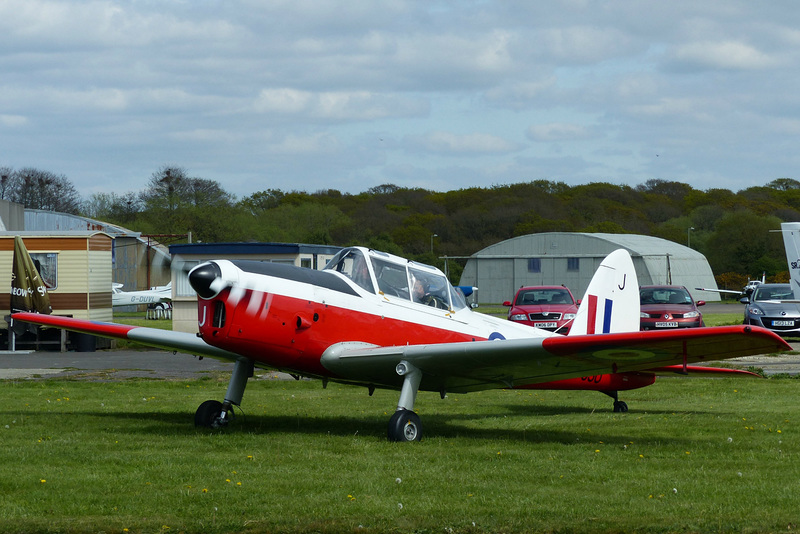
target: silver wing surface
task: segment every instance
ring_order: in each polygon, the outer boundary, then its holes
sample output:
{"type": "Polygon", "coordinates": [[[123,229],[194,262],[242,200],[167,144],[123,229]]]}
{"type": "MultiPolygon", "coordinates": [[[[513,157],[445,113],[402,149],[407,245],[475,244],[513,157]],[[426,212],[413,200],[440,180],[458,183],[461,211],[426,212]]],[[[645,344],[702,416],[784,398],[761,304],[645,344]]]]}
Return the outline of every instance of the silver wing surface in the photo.
{"type": "Polygon", "coordinates": [[[421,390],[457,392],[465,392],[496,388],[507,388],[577,377],[632,371],[650,370],[669,366],[734,358],[741,356],[780,352],[792,349],[782,338],[763,328],[738,325],[732,326],[611,334],[605,334],[439,344],[381,347],[358,343],[341,343],[331,346],[322,356],[322,365],[343,379],[359,383],[387,384],[400,388],[403,379],[394,371],[398,363],[406,360],[422,372],[421,390]]]}
{"type": "MultiPolygon", "coordinates": [[[[663,367],[792,350],[782,338],[767,329],[745,325],[658,331],[450,343],[382,347],[358,342],[342,342],[331,345],[321,356],[320,362],[330,373],[333,380],[350,383],[399,388],[404,381],[395,370],[400,361],[410,363],[422,372],[421,390],[459,392],[514,387],[584,376],[657,369],[663,367]]],[[[232,361],[250,358],[259,366],[270,367],[269,354],[239,354],[211,346],[195,335],[158,329],[76,319],[33,313],[14,313],[14,320],[54,327],[106,337],[129,340],[150,346],[232,361]]]]}

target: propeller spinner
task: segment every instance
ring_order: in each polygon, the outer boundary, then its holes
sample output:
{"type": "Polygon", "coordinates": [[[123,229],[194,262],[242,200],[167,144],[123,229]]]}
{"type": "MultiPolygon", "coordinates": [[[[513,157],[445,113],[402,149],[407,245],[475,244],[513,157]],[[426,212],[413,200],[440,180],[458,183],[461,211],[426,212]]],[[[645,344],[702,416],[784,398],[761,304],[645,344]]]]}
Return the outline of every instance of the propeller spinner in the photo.
{"type": "Polygon", "coordinates": [[[225,283],[222,278],[222,272],[220,268],[216,263],[211,262],[207,262],[194,267],[189,273],[189,283],[201,298],[208,299],[215,297],[225,287],[225,283]]]}

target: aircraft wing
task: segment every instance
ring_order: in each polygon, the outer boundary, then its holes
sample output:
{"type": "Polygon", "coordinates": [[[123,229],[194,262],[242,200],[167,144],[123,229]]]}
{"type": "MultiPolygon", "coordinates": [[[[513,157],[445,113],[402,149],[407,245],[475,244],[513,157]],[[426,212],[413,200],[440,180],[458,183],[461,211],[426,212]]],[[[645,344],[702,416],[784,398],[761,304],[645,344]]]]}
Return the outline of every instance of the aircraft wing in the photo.
{"type": "Polygon", "coordinates": [[[348,382],[402,385],[402,377],[396,376],[395,367],[401,360],[416,366],[423,373],[420,389],[436,391],[463,392],[495,388],[508,388],[570,378],[619,372],[648,370],[687,363],[710,361],[790,350],[790,346],[779,336],[763,328],[738,325],[731,326],[659,331],[485,341],[439,344],[380,347],[357,343],[342,343],[331,346],[322,356],[322,365],[348,382]]]}
{"type": "MultiPolygon", "coordinates": [[[[335,343],[322,354],[321,362],[334,376],[337,381],[399,388],[404,380],[395,371],[397,364],[404,360],[422,371],[421,390],[460,392],[512,387],[577,377],[630,371],[653,370],[669,366],[777,352],[792,349],[784,340],[769,330],[752,326],[730,326],[658,331],[467,342],[383,347],[356,342],[335,343]]],[[[209,345],[194,334],[33,313],[14,313],[13,320],[54,327],[106,337],[129,340],[150,346],[233,361],[246,357],[209,345]]],[[[269,361],[261,361],[256,357],[256,363],[269,366],[269,361]]]]}
{"type": "Polygon", "coordinates": [[[98,336],[133,341],[144,345],[202,356],[212,357],[217,359],[234,361],[241,358],[240,355],[214,347],[206,343],[194,334],[160,329],[86,320],[28,312],[12,314],[14,320],[90,334],[98,336]]]}

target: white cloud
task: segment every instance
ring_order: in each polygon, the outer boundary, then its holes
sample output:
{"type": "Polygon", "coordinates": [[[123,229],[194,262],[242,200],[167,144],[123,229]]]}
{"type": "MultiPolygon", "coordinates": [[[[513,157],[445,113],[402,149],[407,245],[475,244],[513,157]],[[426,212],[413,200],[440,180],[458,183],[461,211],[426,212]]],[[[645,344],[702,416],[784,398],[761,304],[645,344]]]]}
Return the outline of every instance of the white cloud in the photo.
{"type": "Polygon", "coordinates": [[[730,41],[715,42],[711,41],[701,41],[678,46],[674,53],[674,60],[681,63],[716,69],[755,70],[771,68],[777,66],[779,62],[765,53],[760,52],[757,48],[742,42],[730,41]]]}
{"type": "Polygon", "coordinates": [[[28,120],[26,116],[7,114],[0,114],[0,125],[11,128],[23,126],[28,124],[28,120]]]}
{"type": "Polygon", "coordinates": [[[559,123],[543,124],[533,125],[529,127],[526,133],[529,138],[535,141],[546,142],[577,140],[588,138],[590,134],[588,127],[579,124],[559,123]]]}
{"type": "Polygon", "coordinates": [[[615,57],[628,48],[631,43],[631,37],[619,29],[607,26],[599,27],[584,25],[582,26],[569,26],[561,28],[550,28],[541,32],[541,40],[537,44],[550,61],[584,63],[596,62],[615,57]]]}
{"type": "Polygon", "coordinates": [[[516,151],[520,148],[517,144],[493,135],[478,133],[461,135],[443,131],[433,131],[421,136],[411,136],[407,141],[410,146],[422,151],[441,154],[466,155],[504,154],[516,151]]]}
{"type": "Polygon", "coordinates": [[[318,133],[312,135],[304,136],[290,135],[281,140],[266,147],[269,152],[274,154],[307,155],[334,154],[342,149],[340,141],[334,136],[326,133],[318,133]]]}
{"type": "Polygon", "coordinates": [[[315,119],[357,121],[374,120],[393,117],[420,116],[428,112],[427,103],[419,99],[406,98],[396,95],[387,95],[377,94],[366,91],[344,92],[313,92],[287,88],[261,90],[254,104],[254,108],[258,113],[271,114],[300,115],[315,119]]]}
{"type": "Polygon", "coordinates": [[[122,190],[144,185],[154,169],[165,161],[200,170],[210,179],[224,177],[246,194],[263,185],[251,177],[269,174],[269,187],[296,188],[324,176],[326,186],[345,189],[451,174],[455,160],[474,185],[508,179],[551,178],[565,180],[600,179],[641,182],[656,174],[704,188],[714,175],[722,182],[760,184],[798,168],[790,147],[800,142],[800,101],[794,89],[800,82],[800,15],[789,0],[766,2],[654,2],[559,0],[550,3],[489,0],[473,2],[294,0],[163,1],[151,0],[5,0],[0,2],[0,166],[37,166],[68,175],[82,192],[108,176],[123,176],[122,190]],[[657,167],[634,155],[661,153],[657,167]],[[564,157],[541,158],[552,154],[558,144],[564,157]],[[668,168],[667,154],[681,162],[668,168]]]}

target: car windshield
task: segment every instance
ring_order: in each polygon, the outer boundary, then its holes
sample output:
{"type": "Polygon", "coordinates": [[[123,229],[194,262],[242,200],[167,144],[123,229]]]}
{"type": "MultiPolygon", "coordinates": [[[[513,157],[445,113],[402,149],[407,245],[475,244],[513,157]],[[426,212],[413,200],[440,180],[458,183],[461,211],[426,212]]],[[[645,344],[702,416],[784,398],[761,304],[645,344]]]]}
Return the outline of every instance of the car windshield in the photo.
{"type": "Polygon", "coordinates": [[[561,288],[549,288],[545,289],[535,289],[521,290],[518,294],[514,305],[552,305],[556,304],[563,305],[567,305],[574,304],[569,292],[565,289],[561,288]]]}
{"type": "Polygon", "coordinates": [[[658,304],[668,304],[691,305],[693,304],[692,298],[686,289],[682,288],[660,287],[656,288],[643,288],[640,292],[640,302],[643,305],[658,304]]]}
{"type": "Polygon", "coordinates": [[[793,294],[791,290],[791,286],[787,284],[783,285],[769,286],[760,286],[754,291],[753,301],[782,300],[791,299],[793,298],[793,294]]]}

